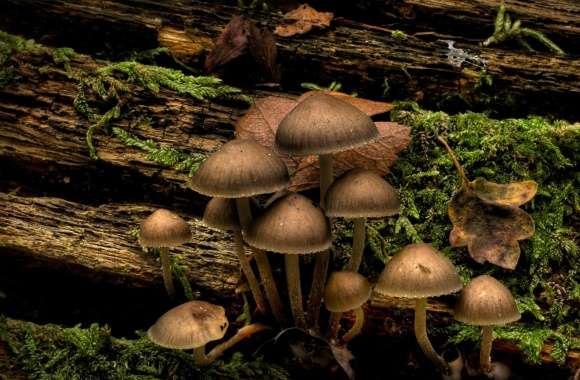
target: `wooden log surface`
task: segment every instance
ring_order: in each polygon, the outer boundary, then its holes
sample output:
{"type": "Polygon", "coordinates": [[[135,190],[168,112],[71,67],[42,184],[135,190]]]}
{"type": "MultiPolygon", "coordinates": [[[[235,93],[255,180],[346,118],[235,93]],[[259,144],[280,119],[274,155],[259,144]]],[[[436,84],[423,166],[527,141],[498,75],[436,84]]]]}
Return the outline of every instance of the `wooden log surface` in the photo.
{"type": "MultiPolygon", "coordinates": [[[[205,201],[187,188],[187,176],[161,167],[147,160],[144,153],[124,146],[113,139],[98,134],[96,140],[100,161],[89,160],[85,137],[88,122],[78,115],[72,106],[76,91],[76,81],[68,77],[63,69],[37,70],[41,62],[25,62],[14,67],[21,79],[0,90],[0,182],[0,256],[9,252],[81,269],[93,276],[105,274],[119,283],[134,286],[161,285],[160,271],[154,259],[143,254],[131,232],[161,198],[165,206],[188,205],[181,212],[191,223],[194,231],[193,242],[177,251],[184,254],[186,267],[193,286],[203,294],[223,290],[223,294],[233,294],[238,272],[231,245],[223,234],[203,227],[195,217],[200,215],[205,201]],[[85,194],[66,193],[63,189],[87,190],[90,183],[90,195],[105,191],[101,197],[89,197],[85,194]],[[164,198],[142,193],[168,193],[164,198]],[[115,180],[107,184],[94,180],[104,178],[115,180]],[[44,180],[51,185],[44,188],[44,180]]],[[[131,92],[139,105],[137,111],[154,120],[153,126],[119,124],[138,136],[186,150],[211,152],[232,135],[232,126],[243,110],[238,106],[196,102],[169,90],[163,90],[154,98],[136,84],[131,92]]],[[[75,58],[71,64],[75,70],[89,69],[105,64],[82,55],[75,58]]],[[[377,320],[388,303],[375,299],[373,309],[377,320]]],[[[432,304],[430,309],[444,311],[445,305],[432,304]]]]}
{"type": "MultiPolygon", "coordinates": [[[[403,40],[392,37],[389,32],[366,27],[358,23],[342,24],[337,22],[331,29],[305,36],[278,39],[279,55],[283,73],[282,82],[287,88],[297,88],[300,82],[324,83],[336,80],[364,95],[378,97],[383,93],[386,79],[389,86],[389,96],[400,98],[418,98],[428,105],[434,105],[454,94],[467,95],[480,79],[449,63],[447,43],[410,36],[403,40]]],[[[129,49],[157,47],[164,44],[174,51],[176,55],[194,65],[200,62],[200,56],[189,56],[194,51],[207,50],[209,40],[215,38],[233,15],[239,13],[241,9],[217,3],[192,0],[176,3],[139,0],[109,1],[83,0],[79,1],[19,0],[7,0],[4,16],[0,15],[0,25],[9,30],[86,51],[125,51],[129,49]]],[[[555,114],[575,120],[580,118],[579,110],[568,105],[580,102],[580,60],[574,57],[559,57],[549,54],[528,54],[521,52],[479,47],[475,44],[464,43],[456,47],[467,49],[486,61],[486,71],[493,79],[494,96],[509,95],[512,100],[508,107],[526,112],[555,114]]],[[[279,21],[277,16],[254,13],[251,17],[272,28],[279,21]]]]}

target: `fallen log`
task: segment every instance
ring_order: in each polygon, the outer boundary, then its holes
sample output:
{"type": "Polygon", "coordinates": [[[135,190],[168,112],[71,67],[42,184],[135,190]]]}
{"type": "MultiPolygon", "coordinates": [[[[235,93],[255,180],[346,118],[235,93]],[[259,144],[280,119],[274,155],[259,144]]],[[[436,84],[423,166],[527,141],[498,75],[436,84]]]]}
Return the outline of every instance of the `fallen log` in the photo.
{"type": "MultiPolygon", "coordinates": [[[[0,192],[0,254],[14,253],[29,256],[31,260],[42,260],[48,265],[87,273],[91,276],[101,276],[122,286],[143,287],[162,286],[160,263],[150,254],[143,251],[134,232],[138,228],[140,221],[156,208],[150,205],[122,204],[105,204],[98,206],[89,206],[50,197],[22,197],[0,192]]],[[[239,279],[239,273],[231,239],[224,233],[207,227],[198,219],[187,214],[183,215],[190,224],[193,232],[191,243],[172,249],[172,253],[180,257],[180,261],[187,269],[186,273],[195,291],[212,295],[219,294],[221,298],[233,297],[235,287],[239,279]]]]}
{"type": "MultiPolygon", "coordinates": [[[[301,81],[323,83],[338,79],[348,88],[355,88],[368,97],[379,97],[386,91],[389,97],[419,99],[427,106],[440,104],[456,94],[458,101],[474,106],[477,96],[475,88],[482,84],[478,66],[453,66],[449,58],[450,51],[444,42],[423,40],[417,37],[396,38],[381,28],[367,28],[363,24],[352,23],[333,27],[320,33],[278,40],[279,55],[283,73],[281,82],[289,89],[296,89],[301,81]]],[[[23,33],[27,36],[41,38],[50,43],[69,46],[91,52],[121,52],[129,50],[166,46],[180,58],[199,68],[200,55],[191,56],[192,52],[203,52],[232,16],[240,12],[240,8],[193,0],[177,3],[154,3],[142,0],[117,2],[86,0],[81,1],[9,0],[5,5],[6,11],[0,17],[0,25],[9,30],[23,33]]],[[[553,114],[572,119],[580,119],[577,108],[569,106],[580,102],[580,60],[574,58],[482,48],[472,44],[463,44],[458,47],[470,50],[470,56],[477,54],[485,63],[485,71],[492,79],[491,93],[487,93],[486,101],[494,98],[512,114],[516,112],[553,114]],[[502,104],[508,95],[511,100],[509,104],[502,104]]],[[[254,14],[249,16],[272,28],[279,17],[268,14],[254,14]]]]}

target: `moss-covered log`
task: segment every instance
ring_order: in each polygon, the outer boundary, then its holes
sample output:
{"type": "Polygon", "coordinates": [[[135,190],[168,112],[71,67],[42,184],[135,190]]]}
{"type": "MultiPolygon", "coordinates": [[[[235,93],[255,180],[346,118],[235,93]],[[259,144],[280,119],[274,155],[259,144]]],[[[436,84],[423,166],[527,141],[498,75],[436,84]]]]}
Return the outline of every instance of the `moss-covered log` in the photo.
{"type": "MultiPolygon", "coordinates": [[[[399,99],[405,97],[420,99],[427,105],[464,102],[496,100],[495,105],[525,112],[557,114],[574,119],[580,119],[577,108],[568,106],[580,102],[580,63],[578,59],[482,48],[468,43],[458,47],[468,49],[470,58],[477,54],[485,63],[485,74],[476,73],[481,69],[473,66],[458,67],[451,64],[445,42],[433,41],[431,35],[424,39],[408,36],[401,38],[382,30],[355,23],[336,23],[330,30],[304,37],[278,39],[279,55],[283,73],[283,84],[295,89],[300,82],[321,82],[340,81],[348,88],[354,88],[364,95],[377,96],[384,93],[399,99]]],[[[11,30],[61,45],[66,45],[86,51],[115,53],[142,48],[153,48],[164,44],[179,57],[195,66],[201,58],[193,52],[202,52],[208,48],[210,39],[215,38],[233,14],[241,13],[239,8],[212,2],[197,1],[152,3],[147,1],[104,2],[89,0],[78,1],[10,0],[4,5],[6,10],[0,17],[0,24],[11,30]]],[[[254,14],[249,16],[273,27],[279,17],[268,14],[254,14]]],[[[455,39],[452,35],[444,39],[455,39]]]]}
{"type": "MultiPolygon", "coordinates": [[[[45,266],[65,267],[95,276],[101,276],[115,282],[132,286],[162,286],[160,265],[153,255],[142,250],[135,233],[141,220],[156,208],[149,205],[121,204],[104,204],[97,206],[88,206],[56,198],[40,197],[21,197],[0,192],[0,254],[12,254],[29,255],[31,260],[46,262],[45,266]]],[[[179,258],[179,262],[187,268],[186,273],[196,291],[222,295],[226,298],[234,296],[234,288],[239,278],[239,273],[231,239],[223,233],[206,227],[197,219],[188,215],[184,215],[191,226],[193,233],[192,243],[171,250],[179,258]]]]}

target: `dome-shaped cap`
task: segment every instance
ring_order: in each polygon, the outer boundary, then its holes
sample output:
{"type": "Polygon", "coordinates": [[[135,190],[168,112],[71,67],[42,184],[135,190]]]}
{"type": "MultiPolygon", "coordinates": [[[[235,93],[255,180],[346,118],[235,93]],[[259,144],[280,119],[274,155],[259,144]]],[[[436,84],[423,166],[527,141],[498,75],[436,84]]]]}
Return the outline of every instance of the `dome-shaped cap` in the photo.
{"type": "Polygon", "coordinates": [[[381,177],[372,171],[359,168],[355,168],[345,173],[335,180],[327,192],[325,198],[325,211],[327,216],[332,217],[354,218],[391,216],[400,212],[400,201],[397,193],[393,187],[381,177]]]}
{"type": "Polygon", "coordinates": [[[203,217],[203,222],[210,227],[226,231],[232,231],[241,230],[241,226],[239,220],[235,198],[212,198],[207,205],[203,217]]]}
{"type": "Polygon", "coordinates": [[[371,294],[371,288],[369,282],[365,277],[358,273],[350,271],[339,271],[331,273],[326,284],[324,295],[324,302],[327,309],[332,312],[344,312],[355,309],[367,302],[371,294]]]}
{"type": "Polygon", "coordinates": [[[280,123],[276,132],[275,141],[279,152],[296,155],[321,154],[328,154],[354,148],[371,142],[379,137],[379,133],[373,121],[364,113],[352,105],[332,96],[321,93],[311,96],[302,101],[291,111],[285,117],[280,123]]]}
{"type": "Polygon", "coordinates": [[[195,191],[208,196],[216,197],[235,198],[248,197],[260,194],[276,192],[286,187],[289,182],[289,175],[285,163],[278,157],[276,153],[252,140],[244,139],[236,139],[226,143],[216,152],[203,162],[192,178],[190,184],[195,191]]]}
{"type": "Polygon", "coordinates": [[[385,267],[374,289],[379,293],[386,296],[408,298],[423,298],[444,295],[459,291],[462,286],[456,269],[449,259],[428,244],[409,244],[392,257],[385,267]]]}
{"type": "Polygon", "coordinates": [[[202,301],[189,301],[170,310],[163,314],[148,331],[148,335],[152,342],[162,347],[176,349],[191,349],[201,347],[212,341],[219,340],[224,336],[228,326],[228,321],[225,315],[225,311],[223,307],[202,301]]]}
{"type": "Polygon", "coordinates": [[[514,299],[509,289],[493,277],[486,275],[481,275],[471,280],[462,291],[458,301],[455,307],[455,319],[464,323],[481,326],[490,325],[501,325],[519,320],[521,316],[518,310],[514,299]]]}
{"type": "Polygon", "coordinates": [[[310,199],[295,193],[291,193],[276,200],[258,217],[253,222],[248,228],[244,237],[247,243],[257,248],[280,253],[293,254],[303,254],[323,251],[331,246],[331,236],[330,225],[322,210],[314,205],[310,199]]]}
{"type": "Polygon", "coordinates": [[[139,237],[140,244],[144,247],[158,248],[159,247],[174,247],[190,241],[191,237],[191,231],[189,226],[182,218],[170,211],[165,209],[158,209],[141,222],[139,237]]]}

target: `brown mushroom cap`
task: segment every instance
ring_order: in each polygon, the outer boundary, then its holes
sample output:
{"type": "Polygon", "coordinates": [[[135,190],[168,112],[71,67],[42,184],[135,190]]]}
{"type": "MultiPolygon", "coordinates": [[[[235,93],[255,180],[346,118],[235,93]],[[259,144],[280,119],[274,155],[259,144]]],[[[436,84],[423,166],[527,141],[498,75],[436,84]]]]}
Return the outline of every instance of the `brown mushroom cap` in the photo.
{"type": "Polygon", "coordinates": [[[456,304],[455,309],[455,319],[464,323],[481,326],[492,325],[501,325],[519,320],[521,316],[518,310],[514,299],[509,289],[493,277],[486,275],[481,275],[473,279],[464,287],[456,304]]]}
{"type": "Polygon", "coordinates": [[[260,249],[287,254],[303,254],[323,251],[331,246],[331,236],[330,225],[322,210],[314,205],[310,199],[295,193],[291,193],[276,200],[255,219],[246,232],[244,237],[248,244],[260,249]]]}
{"type": "Polygon", "coordinates": [[[324,297],[325,307],[332,312],[344,312],[355,309],[367,302],[371,294],[371,288],[367,279],[359,273],[348,271],[339,271],[331,273],[329,277],[325,288],[324,297]]]}
{"type": "Polygon", "coordinates": [[[225,315],[225,311],[223,307],[202,301],[189,301],[170,310],[163,314],[148,331],[148,335],[152,342],[162,347],[176,349],[191,349],[201,347],[212,341],[219,340],[224,336],[228,326],[228,321],[225,315]]]}
{"type": "Polygon", "coordinates": [[[327,216],[332,217],[356,218],[371,217],[381,217],[394,215],[400,212],[400,201],[397,193],[391,185],[376,173],[372,171],[359,168],[355,168],[343,174],[338,178],[333,183],[326,194],[325,201],[325,211],[327,216]]]}
{"type": "Polygon", "coordinates": [[[394,255],[384,268],[375,287],[376,292],[387,296],[409,298],[424,298],[444,295],[456,292],[461,289],[462,285],[455,267],[448,258],[429,245],[431,244],[410,244],[394,255]]]}
{"type": "Polygon", "coordinates": [[[140,244],[144,247],[158,248],[161,247],[174,247],[190,241],[191,237],[191,231],[189,226],[182,218],[170,211],[165,209],[158,209],[142,221],[140,228],[139,239],[140,244]]]}
{"type": "Polygon", "coordinates": [[[276,153],[252,140],[244,139],[236,139],[226,143],[215,153],[203,162],[192,178],[190,184],[195,191],[208,196],[230,198],[250,197],[255,195],[275,192],[285,188],[289,182],[289,174],[286,166],[276,153]]]}
{"type": "Polygon", "coordinates": [[[203,222],[210,227],[226,231],[234,231],[241,230],[241,226],[239,220],[235,198],[217,198],[217,197],[210,200],[207,205],[203,217],[203,222]]]}
{"type": "Polygon", "coordinates": [[[279,152],[295,155],[328,154],[351,149],[371,142],[379,137],[379,133],[373,121],[364,113],[352,105],[332,96],[322,93],[311,96],[302,101],[291,111],[285,117],[280,123],[275,136],[276,146],[279,152]]]}

